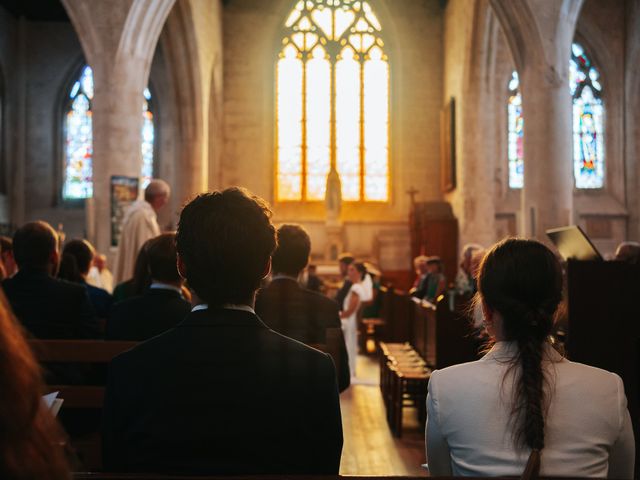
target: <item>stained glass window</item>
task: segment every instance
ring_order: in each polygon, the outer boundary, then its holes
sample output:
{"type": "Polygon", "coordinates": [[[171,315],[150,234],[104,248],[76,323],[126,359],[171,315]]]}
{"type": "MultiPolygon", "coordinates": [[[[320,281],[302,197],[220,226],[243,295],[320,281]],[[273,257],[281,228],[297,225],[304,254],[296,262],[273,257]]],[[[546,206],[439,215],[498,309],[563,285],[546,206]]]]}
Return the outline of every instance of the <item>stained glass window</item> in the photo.
{"type": "Polygon", "coordinates": [[[573,100],[573,155],[574,175],[576,188],[583,189],[595,189],[604,187],[605,168],[604,145],[604,105],[601,97],[602,87],[599,81],[599,72],[593,65],[583,48],[578,43],[573,43],[570,64],[570,87],[573,100]]]}
{"type": "Polygon", "coordinates": [[[517,72],[514,71],[508,85],[509,98],[508,101],[508,155],[509,180],[509,187],[513,189],[521,189],[524,185],[524,166],[523,143],[523,126],[522,103],[522,98],[519,87],[519,78],[517,72]]]}
{"type": "Polygon", "coordinates": [[[327,176],[333,164],[340,175],[343,199],[349,201],[389,201],[389,66],[381,34],[382,26],[368,2],[357,0],[299,0],[284,24],[287,30],[277,64],[277,199],[283,201],[317,201],[325,198],[327,176]]]}
{"type": "MultiPolygon", "coordinates": [[[[63,188],[62,195],[64,200],[76,200],[90,198],[93,194],[92,171],[92,102],[94,91],[93,73],[91,67],[87,65],[83,68],[79,77],[69,92],[67,108],[64,121],[65,151],[65,158],[63,188]]],[[[142,134],[142,154],[143,164],[141,174],[144,188],[153,175],[154,119],[150,92],[148,88],[143,91],[143,100],[142,113],[143,119],[142,134]]]]}

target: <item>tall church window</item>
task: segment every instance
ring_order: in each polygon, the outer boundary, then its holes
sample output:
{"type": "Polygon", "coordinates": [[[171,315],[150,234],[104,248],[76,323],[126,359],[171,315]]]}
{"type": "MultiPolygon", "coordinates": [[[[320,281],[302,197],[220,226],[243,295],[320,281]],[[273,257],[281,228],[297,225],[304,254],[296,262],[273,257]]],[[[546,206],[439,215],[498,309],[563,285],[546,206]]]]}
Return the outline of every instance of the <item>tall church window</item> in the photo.
{"type": "Polygon", "coordinates": [[[299,0],[285,22],[286,33],[277,63],[277,165],[276,198],[282,201],[319,201],[325,198],[327,176],[333,165],[340,175],[343,199],[347,201],[389,201],[389,66],[381,34],[382,26],[368,2],[357,0],[299,0]]]}
{"type": "MultiPolygon", "coordinates": [[[[94,93],[93,71],[87,64],[82,70],[79,77],[69,91],[64,121],[64,173],[62,195],[64,200],[78,200],[93,197],[92,159],[93,151],[92,122],[92,101],[94,93]]],[[[143,124],[141,133],[142,139],[142,156],[143,162],[141,174],[144,187],[152,177],[153,170],[154,119],[150,92],[148,88],[144,90],[144,99],[142,108],[143,124]]]]}
{"type": "Polygon", "coordinates": [[[515,70],[508,84],[508,90],[509,94],[507,111],[508,129],[508,158],[509,180],[509,187],[513,189],[519,189],[523,188],[524,182],[524,165],[523,142],[523,126],[522,103],[522,98],[519,87],[519,77],[515,70]]]}
{"type": "Polygon", "coordinates": [[[573,42],[570,65],[570,87],[573,100],[573,158],[575,185],[577,189],[595,189],[604,187],[605,167],[604,144],[604,106],[601,95],[602,87],[599,81],[599,72],[594,66],[581,45],[573,42]]]}

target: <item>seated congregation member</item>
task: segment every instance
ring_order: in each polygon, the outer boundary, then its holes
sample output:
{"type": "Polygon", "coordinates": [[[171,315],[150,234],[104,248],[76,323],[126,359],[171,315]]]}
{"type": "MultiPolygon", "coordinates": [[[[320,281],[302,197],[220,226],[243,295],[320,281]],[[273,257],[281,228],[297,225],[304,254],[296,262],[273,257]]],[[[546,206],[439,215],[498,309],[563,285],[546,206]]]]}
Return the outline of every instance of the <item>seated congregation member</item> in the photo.
{"type": "MultiPolygon", "coordinates": [[[[277,232],[277,247],[273,255],[272,264],[273,278],[269,286],[259,291],[256,300],[256,313],[265,324],[277,332],[307,344],[312,343],[322,344],[326,342],[326,329],[331,328],[341,329],[338,305],[332,300],[318,293],[302,288],[296,280],[307,264],[311,247],[310,239],[306,231],[299,225],[282,225],[277,232]]],[[[346,347],[342,338],[341,343],[341,369],[338,382],[340,391],[346,390],[351,382],[346,347]]]]}
{"type": "Polygon", "coordinates": [[[133,277],[116,285],[113,292],[114,302],[117,303],[128,298],[140,295],[151,285],[151,277],[149,271],[147,248],[152,239],[148,239],[142,246],[139,251],[134,264],[133,277]]]}
{"type": "Polygon", "coordinates": [[[190,304],[183,298],[181,290],[183,281],[177,270],[176,259],[175,233],[165,233],[149,241],[146,251],[152,282],[149,288],[140,296],[132,297],[117,304],[113,309],[106,327],[106,340],[123,340],[140,341],[149,339],[174,327],[188,315],[191,309],[190,304]]]}
{"type": "Polygon", "coordinates": [[[276,245],[275,230],[270,219],[271,213],[265,202],[242,189],[232,188],[219,192],[202,194],[186,205],[181,213],[176,240],[179,270],[192,290],[194,308],[184,321],[176,327],[115,358],[112,362],[106,391],[103,424],[103,458],[107,470],[188,474],[337,474],[342,450],[342,428],[335,369],[329,356],[270,330],[255,314],[253,308],[255,293],[262,279],[269,273],[271,257],[276,245]]]}
{"type": "Polygon", "coordinates": [[[307,268],[307,273],[306,288],[309,290],[320,293],[322,292],[324,287],[324,283],[317,273],[317,265],[310,264],[307,268]]]}
{"type": "Polygon", "coordinates": [[[426,442],[429,468],[433,476],[519,476],[526,469],[526,475],[556,476],[631,479],[634,471],[634,438],[622,380],[616,374],[567,360],[552,348],[548,340],[562,295],[561,267],[553,253],[542,244],[531,240],[508,239],[495,245],[483,258],[478,278],[479,299],[484,312],[485,326],[496,343],[483,359],[433,372],[428,385],[426,442]]]}
{"type": "Polygon", "coordinates": [[[475,244],[468,244],[463,247],[461,254],[461,259],[460,268],[455,279],[455,284],[456,292],[460,295],[474,295],[477,291],[477,284],[476,279],[478,262],[474,261],[474,257],[481,259],[484,254],[484,249],[481,245],[475,244]]]}
{"type": "Polygon", "coordinates": [[[69,480],[71,476],[64,450],[64,434],[54,418],[44,404],[41,397],[45,388],[41,376],[41,370],[24,337],[20,326],[12,316],[5,297],[0,290],[0,430],[1,434],[0,449],[0,478],[8,479],[69,480]]]}
{"type": "Polygon", "coordinates": [[[425,285],[424,295],[422,298],[432,303],[436,303],[439,296],[445,293],[446,287],[446,279],[443,273],[443,265],[440,257],[432,256],[426,260],[427,275],[425,285]]]}
{"type": "Polygon", "coordinates": [[[17,230],[13,238],[13,251],[19,270],[13,277],[3,281],[2,286],[17,318],[34,337],[45,339],[71,339],[98,338],[100,334],[98,323],[86,289],[83,285],[79,285],[54,278],[58,269],[60,256],[58,237],[54,229],[46,222],[39,221],[26,224],[17,230]]]}
{"type": "Polygon", "coordinates": [[[420,299],[424,298],[426,292],[429,273],[427,266],[428,256],[420,255],[414,259],[414,264],[416,276],[413,287],[410,289],[409,293],[414,297],[420,299]]]}
{"type": "Polygon", "coordinates": [[[624,262],[628,264],[635,265],[640,264],[640,243],[631,241],[625,241],[618,246],[616,250],[614,259],[617,261],[624,262]]]}
{"type": "Polygon", "coordinates": [[[94,286],[87,283],[87,279],[95,254],[95,250],[91,244],[87,241],[82,239],[73,239],[66,243],[62,252],[62,261],[58,278],[83,285],[87,290],[91,302],[98,318],[105,319],[109,317],[113,301],[112,297],[106,290],[94,286]]]}

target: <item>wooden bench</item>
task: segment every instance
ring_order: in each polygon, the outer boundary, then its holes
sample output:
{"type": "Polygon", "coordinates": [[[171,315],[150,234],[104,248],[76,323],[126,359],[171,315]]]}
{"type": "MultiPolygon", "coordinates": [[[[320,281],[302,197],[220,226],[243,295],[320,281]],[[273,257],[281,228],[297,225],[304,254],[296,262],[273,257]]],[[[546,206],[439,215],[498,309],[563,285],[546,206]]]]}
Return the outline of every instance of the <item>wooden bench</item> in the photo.
{"type": "MultiPolygon", "coordinates": [[[[103,364],[107,364],[116,356],[136,346],[138,342],[91,340],[47,340],[31,339],[27,340],[36,358],[41,364],[54,363],[103,364]]],[[[59,397],[64,399],[63,408],[102,408],[104,397],[104,386],[66,385],[51,384],[47,386],[48,392],[59,391],[59,397]]]]}

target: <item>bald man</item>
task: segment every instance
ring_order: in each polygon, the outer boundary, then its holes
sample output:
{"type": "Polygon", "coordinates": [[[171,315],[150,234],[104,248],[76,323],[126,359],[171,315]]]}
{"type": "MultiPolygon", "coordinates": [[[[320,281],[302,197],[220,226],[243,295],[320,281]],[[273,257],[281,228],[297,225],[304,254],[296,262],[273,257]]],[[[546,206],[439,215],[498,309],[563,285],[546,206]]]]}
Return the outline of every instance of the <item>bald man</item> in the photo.
{"type": "Polygon", "coordinates": [[[134,202],[129,208],[124,216],[117,259],[114,274],[114,278],[116,285],[133,277],[134,266],[138,252],[146,241],[157,236],[161,233],[157,220],[157,214],[168,202],[170,194],[170,186],[162,180],[153,179],[145,189],[144,200],[134,202]]]}

